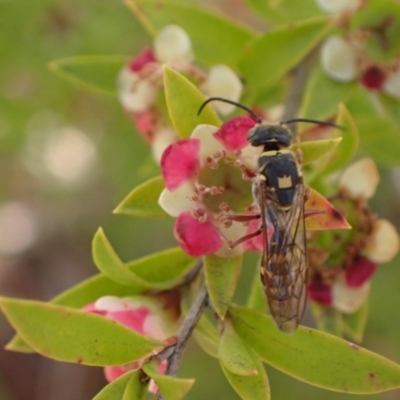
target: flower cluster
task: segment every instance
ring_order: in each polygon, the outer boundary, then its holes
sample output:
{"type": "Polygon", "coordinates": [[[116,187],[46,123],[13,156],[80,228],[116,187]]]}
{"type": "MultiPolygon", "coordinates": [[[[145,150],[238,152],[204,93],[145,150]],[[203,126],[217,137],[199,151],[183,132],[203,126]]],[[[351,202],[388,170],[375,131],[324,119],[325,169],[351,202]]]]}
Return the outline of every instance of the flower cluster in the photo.
{"type": "Polygon", "coordinates": [[[362,86],[371,91],[381,90],[390,96],[400,99],[400,57],[395,57],[389,60],[386,54],[390,52],[390,42],[387,38],[387,34],[392,30],[392,26],[395,22],[392,16],[382,16],[382,21],[376,26],[363,26],[353,30],[351,21],[354,14],[363,10],[362,2],[355,0],[350,1],[336,0],[318,0],[317,2],[321,9],[329,13],[339,14],[337,18],[337,23],[340,28],[344,28],[344,35],[332,35],[323,43],[321,51],[321,65],[326,74],[338,82],[349,82],[357,79],[362,86]],[[376,45],[378,43],[378,53],[382,53],[379,57],[373,56],[370,48],[376,45]]]}
{"type": "MultiPolygon", "coordinates": [[[[262,235],[256,235],[261,223],[260,218],[250,218],[260,212],[252,196],[251,181],[256,175],[256,164],[262,148],[251,146],[247,140],[248,131],[255,126],[255,121],[248,116],[238,116],[227,121],[219,128],[209,125],[198,125],[188,139],[181,140],[169,146],[165,151],[161,160],[161,167],[166,187],[159,198],[159,204],[168,214],[176,218],[174,232],[176,238],[184,251],[193,256],[212,254],[225,258],[232,258],[246,250],[259,251],[263,249],[262,235]],[[232,215],[242,214],[243,218],[228,218],[232,215]]],[[[347,222],[339,217],[334,221],[333,215],[340,215],[326,199],[312,191],[305,207],[308,226],[316,230],[349,228],[347,222]],[[312,208],[311,212],[307,213],[307,207],[312,208]]],[[[268,230],[267,235],[273,235],[272,225],[268,230]]]]}
{"type": "MultiPolygon", "coordinates": [[[[207,96],[219,96],[235,101],[239,100],[242,90],[242,83],[233,71],[226,65],[216,65],[210,68],[207,73],[192,63],[194,58],[190,37],[183,29],[175,25],[170,25],[163,28],[155,38],[153,48],[147,47],[124,67],[120,74],[118,81],[120,102],[128,114],[133,120],[140,134],[150,143],[155,160],[159,161],[164,150],[168,145],[176,141],[178,137],[169,120],[168,116],[164,113],[162,104],[164,100],[163,95],[162,64],[164,64],[184,74],[207,96]]],[[[224,103],[215,104],[216,110],[223,115],[231,113],[235,107],[224,103]]]]}
{"type": "Polygon", "coordinates": [[[370,159],[362,159],[347,168],[341,178],[337,202],[347,210],[348,217],[353,227],[348,237],[342,237],[337,241],[340,248],[339,258],[331,244],[329,253],[316,249],[310,250],[310,261],[314,274],[308,289],[309,298],[325,306],[331,306],[344,313],[354,313],[365,302],[369,294],[371,279],[375,272],[378,264],[391,261],[399,250],[400,242],[398,234],[395,228],[388,220],[378,218],[368,209],[366,201],[374,194],[379,180],[379,176],[374,162],[370,159]]]}
{"type": "MultiPolygon", "coordinates": [[[[83,308],[86,311],[98,314],[112,320],[116,321],[133,330],[139,333],[154,339],[163,340],[174,335],[177,325],[179,314],[175,306],[171,307],[170,301],[166,302],[166,298],[161,297],[137,295],[123,298],[119,298],[114,296],[105,296],[100,298],[95,302],[88,305],[83,308]]],[[[128,371],[139,369],[146,360],[142,359],[123,366],[109,366],[104,368],[105,378],[110,382],[116,379],[128,371]]],[[[166,368],[166,362],[162,362],[159,366],[158,373],[164,373],[166,368]]],[[[152,381],[149,390],[155,393],[157,389],[152,381]]]]}

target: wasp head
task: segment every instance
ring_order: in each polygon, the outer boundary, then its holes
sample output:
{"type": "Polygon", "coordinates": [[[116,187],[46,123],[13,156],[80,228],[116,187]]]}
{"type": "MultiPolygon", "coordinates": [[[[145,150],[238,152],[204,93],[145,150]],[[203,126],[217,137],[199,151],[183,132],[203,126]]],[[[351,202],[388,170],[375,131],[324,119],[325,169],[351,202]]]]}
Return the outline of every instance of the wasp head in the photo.
{"type": "Polygon", "coordinates": [[[260,124],[249,130],[247,135],[247,139],[252,146],[264,146],[265,150],[278,150],[289,147],[292,143],[293,139],[293,135],[291,131],[284,125],[264,124],[260,124]]]}

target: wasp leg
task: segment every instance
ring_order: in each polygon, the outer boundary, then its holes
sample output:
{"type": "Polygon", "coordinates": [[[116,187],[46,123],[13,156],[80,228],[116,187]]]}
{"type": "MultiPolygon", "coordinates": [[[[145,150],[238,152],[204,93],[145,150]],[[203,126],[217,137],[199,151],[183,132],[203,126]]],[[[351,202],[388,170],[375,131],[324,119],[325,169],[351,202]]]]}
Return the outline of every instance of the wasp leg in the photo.
{"type": "Polygon", "coordinates": [[[252,221],[252,220],[261,218],[261,214],[260,213],[252,214],[249,213],[245,214],[229,214],[224,216],[228,221],[245,222],[247,222],[252,221]]]}
{"type": "Polygon", "coordinates": [[[256,230],[256,231],[249,234],[247,234],[242,237],[234,242],[229,242],[228,245],[231,249],[244,242],[254,237],[260,235],[263,231],[261,227],[260,229],[256,230]]]}

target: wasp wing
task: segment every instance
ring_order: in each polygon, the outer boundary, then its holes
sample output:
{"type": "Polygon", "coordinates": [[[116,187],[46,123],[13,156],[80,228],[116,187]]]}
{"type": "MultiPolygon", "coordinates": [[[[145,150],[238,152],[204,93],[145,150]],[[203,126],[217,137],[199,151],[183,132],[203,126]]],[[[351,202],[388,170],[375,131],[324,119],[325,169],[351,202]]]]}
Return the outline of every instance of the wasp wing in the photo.
{"type": "Polygon", "coordinates": [[[261,278],[268,300],[271,313],[279,328],[286,333],[292,333],[299,324],[303,314],[306,302],[307,256],[305,237],[304,206],[304,186],[301,178],[296,186],[292,206],[286,210],[282,209],[272,196],[267,195],[269,190],[265,181],[259,181],[258,193],[263,225],[264,244],[261,269],[261,278]],[[267,228],[273,228],[272,236],[268,237],[267,228]]]}

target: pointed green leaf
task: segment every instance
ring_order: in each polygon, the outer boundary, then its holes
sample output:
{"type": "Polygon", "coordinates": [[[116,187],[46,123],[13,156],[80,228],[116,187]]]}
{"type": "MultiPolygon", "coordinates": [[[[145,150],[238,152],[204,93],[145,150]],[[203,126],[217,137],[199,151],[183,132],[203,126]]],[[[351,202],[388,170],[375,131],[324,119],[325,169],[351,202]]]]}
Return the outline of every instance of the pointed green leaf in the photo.
{"type": "Polygon", "coordinates": [[[270,83],[276,82],[305,57],[323,38],[330,30],[329,18],[324,16],[303,21],[291,23],[271,30],[265,34],[249,43],[243,51],[239,66],[241,71],[249,85],[255,88],[270,83]]]}
{"type": "Polygon", "coordinates": [[[111,55],[87,55],[83,56],[76,56],[53,61],[49,64],[49,68],[57,75],[74,83],[79,84],[87,88],[107,94],[116,94],[117,84],[117,78],[124,65],[129,61],[129,57],[125,56],[111,55]]]}
{"type": "Polygon", "coordinates": [[[196,60],[202,63],[210,65],[221,63],[235,67],[240,51],[245,43],[256,33],[251,29],[241,24],[211,10],[187,1],[161,0],[127,0],[125,1],[148,32],[153,36],[167,25],[174,24],[178,25],[184,29],[191,38],[196,60]]]}
{"type": "Polygon", "coordinates": [[[389,360],[379,355],[341,339],[323,332],[300,326],[292,336],[284,335],[275,325],[269,316],[236,305],[231,307],[229,314],[232,320],[235,330],[248,345],[266,362],[287,374],[312,385],[335,391],[358,394],[366,394],[377,393],[400,387],[400,366],[389,360]]]}
{"type": "Polygon", "coordinates": [[[135,393],[136,397],[131,396],[129,400],[140,400],[144,397],[139,397],[142,393],[146,394],[147,384],[143,384],[140,380],[142,373],[141,370],[131,371],[124,374],[104,387],[92,400],[121,400],[128,389],[128,385],[130,387],[134,386],[138,389],[135,393]]]}
{"type": "Polygon", "coordinates": [[[123,214],[142,217],[166,217],[169,215],[158,205],[158,200],[165,187],[164,181],[162,176],[158,176],[147,181],[141,184],[131,191],[128,195],[117,207],[113,212],[116,214],[123,214]]]}
{"type": "MultiPolygon", "coordinates": [[[[338,146],[342,139],[341,137],[337,138],[312,141],[300,142],[300,148],[302,152],[302,165],[306,165],[311,163],[332,152],[335,152],[336,147],[338,146]]],[[[295,144],[290,148],[295,152],[299,146],[298,144],[295,144]]]]}
{"type": "Polygon", "coordinates": [[[133,286],[141,285],[145,288],[150,284],[137,276],[123,263],[115,252],[101,228],[99,228],[94,237],[92,244],[92,253],[94,262],[98,268],[105,276],[122,285],[133,286]]]}
{"type": "Polygon", "coordinates": [[[178,134],[181,138],[185,138],[189,137],[196,126],[200,124],[208,124],[216,126],[220,126],[221,122],[214,109],[210,106],[206,106],[200,115],[197,115],[200,107],[205,100],[204,95],[189,81],[183,76],[174,70],[164,66],[164,80],[165,94],[170,117],[178,134]]]}
{"type": "Polygon", "coordinates": [[[208,255],[204,257],[204,271],[208,289],[209,295],[216,312],[217,312],[221,319],[223,319],[233,297],[236,288],[242,265],[242,255],[232,259],[226,259],[213,255],[208,255]]]}
{"type": "Polygon", "coordinates": [[[218,343],[212,339],[206,336],[203,332],[196,330],[193,333],[193,337],[196,341],[197,343],[205,353],[212,357],[217,358],[218,350],[218,343]]]}
{"type": "Polygon", "coordinates": [[[343,132],[335,130],[335,135],[341,135],[342,141],[338,147],[328,158],[327,164],[323,171],[324,174],[328,174],[336,171],[346,166],[351,161],[359,147],[359,133],[353,118],[347,109],[343,104],[340,104],[339,109],[338,116],[335,122],[338,125],[344,127],[344,131],[343,132]]]}
{"type": "Polygon", "coordinates": [[[244,376],[257,375],[257,369],[247,347],[235,332],[229,319],[226,319],[224,325],[224,330],[221,337],[218,348],[218,357],[223,366],[232,373],[236,375],[244,376]]]}
{"type": "Polygon", "coordinates": [[[170,376],[162,375],[154,371],[154,369],[148,364],[143,366],[144,372],[154,380],[160,392],[165,400],[179,400],[183,399],[194,383],[196,381],[193,379],[181,379],[170,376]]]}
{"type": "Polygon", "coordinates": [[[150,381],[149,379],[143,379],[145,376],[142,370],[136,370],[129,381],[126,386],[123,396],[116,400],[122,399],[123,400],[145,400],[148,388],[150,381]]]}
{"type": "Polygon", "coordinates": [[[250,7],[251,7],[270,23],[272,24],[283,23],[300,20],[323,14],[322,10],[317,5],[317,1],[302,1],[302,2],[290,0],[282,0],[278,1],[272,0],[246,0],[250,7]]]}
{"type": "Polygon", "coordinates": [[[366,325],[368,317],[368,313],[369,309],[368,306],[368,302],[365,302],[357,311],[351,314],[342,314],[344,332],[349,338],[357,343],[361,343],[363,339],[364,332],[366,325]]]}
{"type": "Polygon", "coordinates": [[[243,400],[270,400],[270,389],[267,375],[260,359],[251,349],[248,349],[251,355],[257,371],[257,375],[245,376],[237,375],[229,371],[221,362],[221,367],[227,379],[233,388],[243,400]]]}
{"type": "Polygon", "coordinates": [[[164,289],[168,289],[179,283],[182,277],[189,272],[196,260],[182,251],[180,248],[176,248],[161,252],[124,264],[115,252],[101,228],[99,228],[93,240],[93,258],[95,263],[99,269],[104,275],[118,283],[136,288],[141,286],[143,290],[153,288],[164,289]]]}
{"type": "Polygon", "coordinates": [[[337,82],[326,75],[319,67],[311,76],[305,91],[301,109],[299,114],[301,117],[325,120],[336,115],[340,103],[345,102],[357,88],[357,83],[353,82],[349,83],[337,82]]]}
{"type": "MultiPolygon", "coordinates": [[[[87,279],[75,286],[65,291],[52,299],[52,303],[77,308],[81,308],[95,301],[99,298],[106,295],[111,295],[121,297],[138,294],[144,291],[152,288],[167,289],[177,285],[185,275],[189,272],[196,260],[189,256],[178,247],[157,253],[127,263],[126,267],[137,279],[137,284],[131,282],[130,286],[118,283],[101,274],[96,275],[87,279]]],[[[23,352],[31,352],[32,350],[22,339],[20,336],[16,335],[7,345],[8,350],[23,352]]]]}
{"type": "Polygon", "coordinates": [[[147,356],[156,349],[163,346],[162,342],[145,337],[118,323],[95,314],[70,308],[37,301],[18,300],[2,297],[0,301],[0,307],[10,323],[27,343],[37,352],[47,357],[62,361],[90,365],[104,366],[111,365],[123,365],[147,356]]]}

